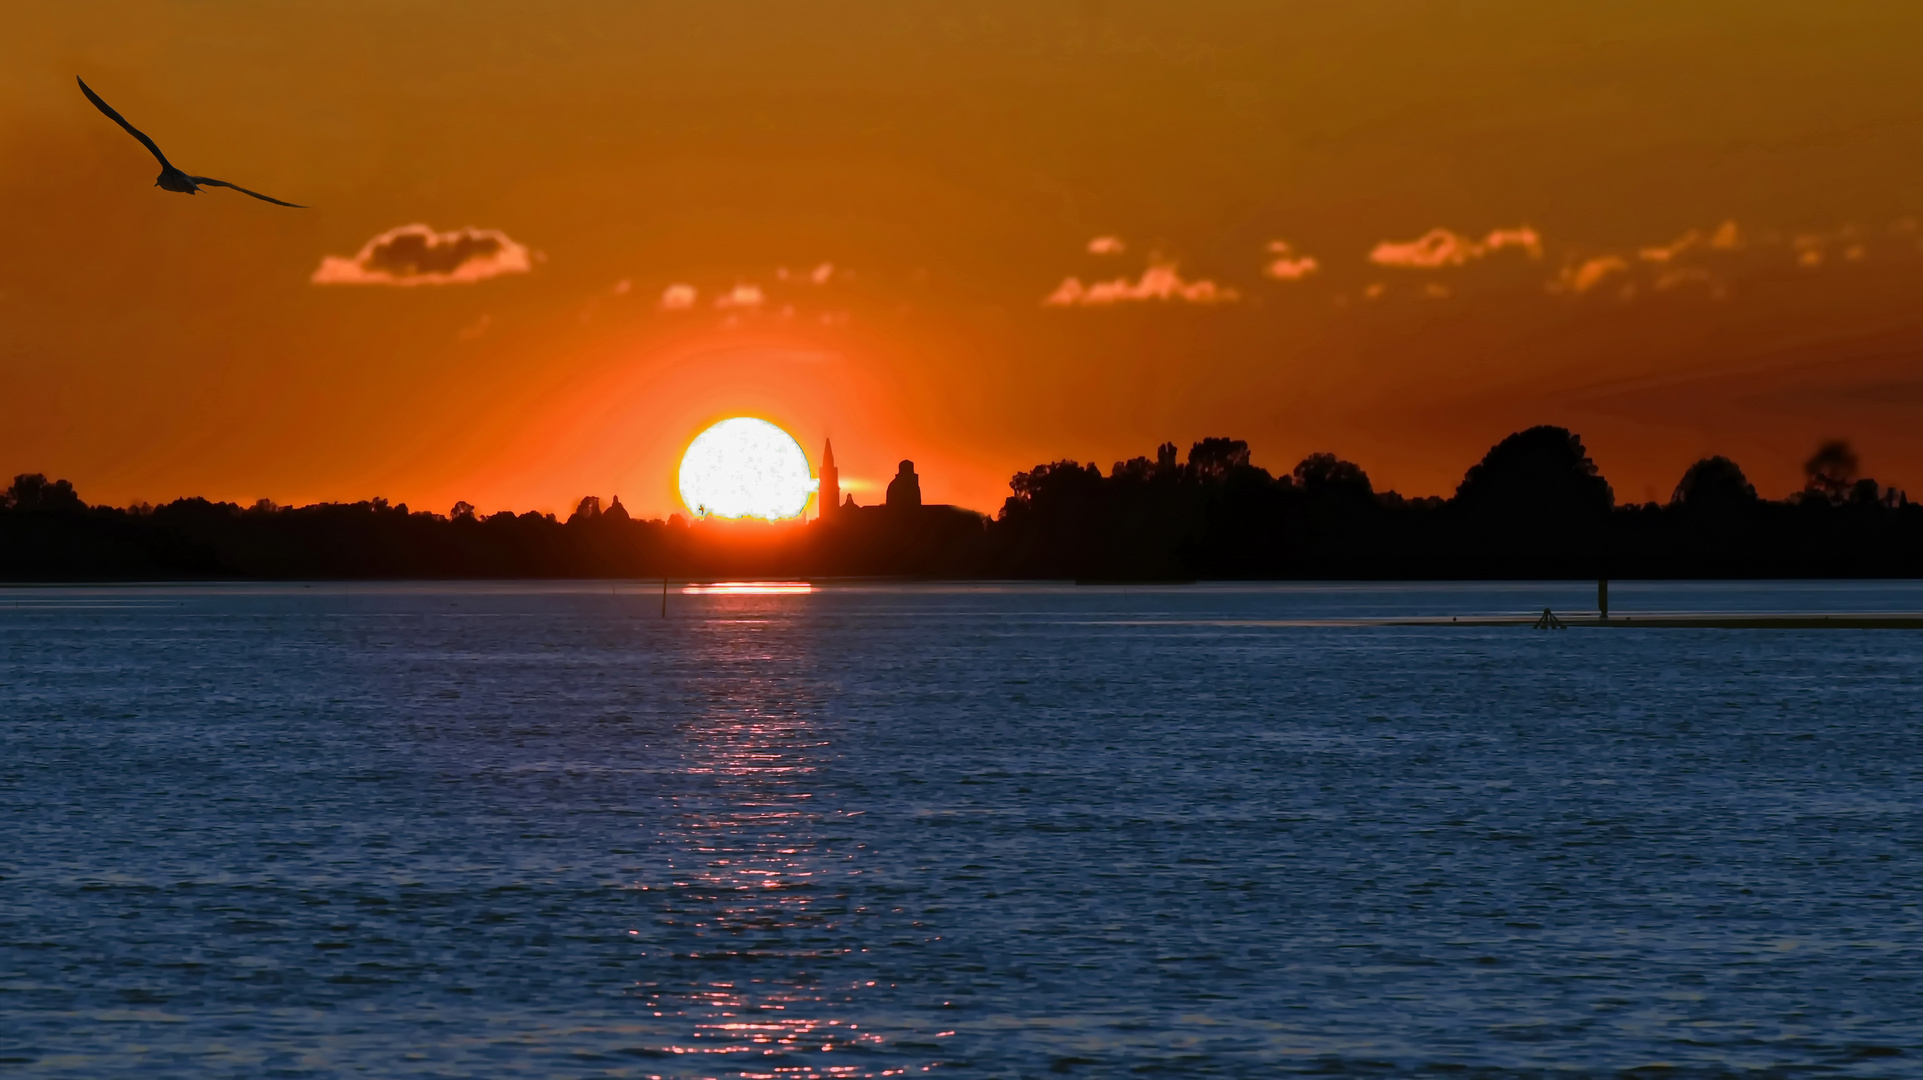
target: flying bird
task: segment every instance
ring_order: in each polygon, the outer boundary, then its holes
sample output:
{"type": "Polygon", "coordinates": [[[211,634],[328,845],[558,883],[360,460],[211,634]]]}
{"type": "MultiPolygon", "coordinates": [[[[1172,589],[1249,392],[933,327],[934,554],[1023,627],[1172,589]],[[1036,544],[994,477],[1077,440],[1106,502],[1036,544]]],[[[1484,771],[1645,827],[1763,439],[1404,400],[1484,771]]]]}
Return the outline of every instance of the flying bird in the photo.
{"type": "Polygon", "coordinates": [[[76,81],[87,98],[97,108],[145,146],[160,162],[162,170],[154,184],[168,191],[195,195],[201,186],[212,186],[229,188],[260,200],[291,208],[307,208],[299,204],[287,202],[244,188],[232,183],[208,177],[189,175],[171,164],[152,139],[132,125],[77,77],[76,81]]]}

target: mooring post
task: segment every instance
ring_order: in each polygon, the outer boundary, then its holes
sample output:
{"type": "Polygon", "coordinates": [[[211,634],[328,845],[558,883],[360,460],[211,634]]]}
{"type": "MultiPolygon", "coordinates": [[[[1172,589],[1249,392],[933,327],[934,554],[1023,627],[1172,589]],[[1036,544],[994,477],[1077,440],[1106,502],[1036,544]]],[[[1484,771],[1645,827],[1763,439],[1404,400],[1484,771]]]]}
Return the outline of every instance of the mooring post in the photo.
{"type": "Polygon", "coordinates": [[[665,618],[666,614],[667,600],[667,578],[664,576],[662,583],[661,602],[661,616],[665,618]]]}
{"type": "Polygon", "coordinates": [[[1608,618],[1608,580],[1605,576],[1598,579],[1598,606],[1600,619],[1605,622],[1608,618]]]}

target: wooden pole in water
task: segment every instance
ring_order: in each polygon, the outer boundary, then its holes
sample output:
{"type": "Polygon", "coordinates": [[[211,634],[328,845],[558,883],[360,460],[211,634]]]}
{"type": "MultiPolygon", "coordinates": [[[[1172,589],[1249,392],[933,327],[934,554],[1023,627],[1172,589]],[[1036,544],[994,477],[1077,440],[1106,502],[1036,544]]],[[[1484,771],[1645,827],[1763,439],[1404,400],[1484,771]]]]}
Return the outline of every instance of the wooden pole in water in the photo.
{"type": "Polygon", "coordinates": [[[662,584],[661,603],[661,616],[665,618],[667,602],[667,578],[664,576],[662,584]]]}
{"type": "Polygon", "coordinates": [[[1598,606],[1600,618],[1605,621],[1608,619],[1608,579],[1604,577],[1598,579],[1598,606]]]}

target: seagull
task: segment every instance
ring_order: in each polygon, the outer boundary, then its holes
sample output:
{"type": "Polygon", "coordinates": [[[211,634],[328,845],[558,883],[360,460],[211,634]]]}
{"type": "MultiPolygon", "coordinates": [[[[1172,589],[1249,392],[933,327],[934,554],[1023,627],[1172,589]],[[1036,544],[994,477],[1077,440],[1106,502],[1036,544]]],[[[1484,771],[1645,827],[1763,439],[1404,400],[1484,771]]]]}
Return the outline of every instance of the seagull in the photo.
{"type": "Polygon", "coordinates": [[[154,184],[171,192],[196,194],[202,185],[229,188],[260,200],[291,208],[307,208],[299,204],[285,202],[222,180],[201,176],[191,176],[172,165],[151,138],[134,127],[77,77],[80,88],[92,104],[145,146],[160,162],[162,170],[154,184]]]}

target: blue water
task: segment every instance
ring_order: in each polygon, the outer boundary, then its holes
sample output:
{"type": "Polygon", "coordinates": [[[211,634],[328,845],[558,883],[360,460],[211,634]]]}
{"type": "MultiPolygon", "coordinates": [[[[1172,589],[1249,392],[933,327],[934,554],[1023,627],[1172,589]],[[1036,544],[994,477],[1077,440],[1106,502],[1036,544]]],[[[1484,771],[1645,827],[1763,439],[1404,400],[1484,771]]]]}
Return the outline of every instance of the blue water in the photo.
{"type": "MultiPolygon", "coordinates": [[[[1312,620],[1584,608],[1594,591],[1577,585],[1077,589],[1068,587],[838,588],[784,595],[672,594],[663,619],[658,585],[0,588],[0,1073],[83,1077],[400,1076],[577,1077],[1524,1075],[1627,1072],[1888,1075],[1923,1072],[1923,692],[1923,633],[1313,626],[1312,620]]],[[[1923,585],[1616,585],[1615,610],[1923,610],[1923,585]]]]}

